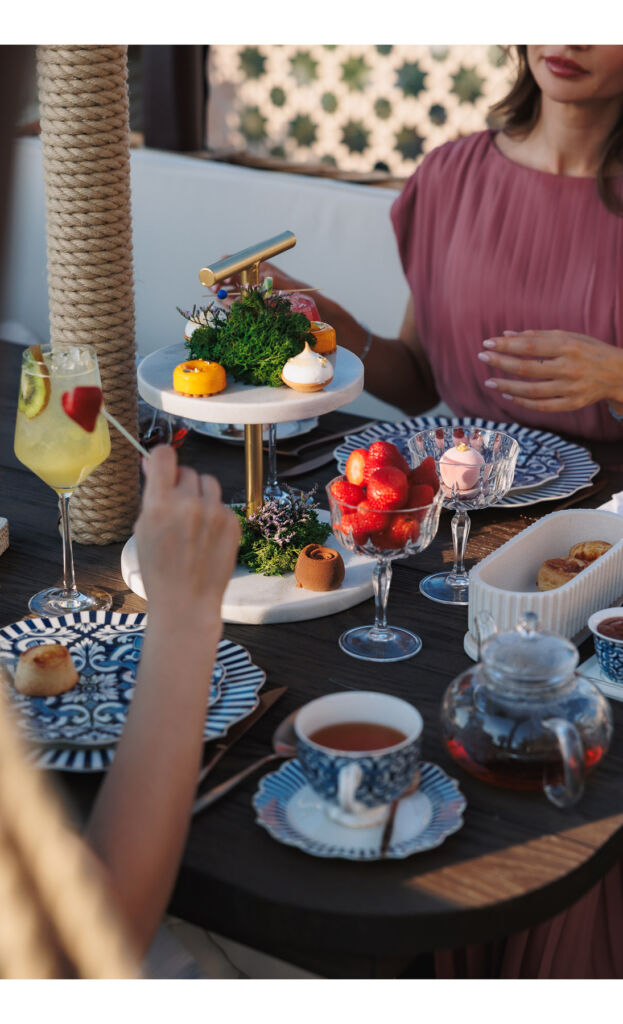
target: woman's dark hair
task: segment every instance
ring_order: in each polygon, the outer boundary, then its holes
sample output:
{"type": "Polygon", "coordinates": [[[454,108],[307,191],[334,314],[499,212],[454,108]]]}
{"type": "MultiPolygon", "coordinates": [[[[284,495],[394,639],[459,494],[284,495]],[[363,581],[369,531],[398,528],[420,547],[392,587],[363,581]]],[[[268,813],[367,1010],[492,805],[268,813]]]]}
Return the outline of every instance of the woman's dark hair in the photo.
{"type": "MultiPolygon", "coordinates": [[[[505,97],[491,108],[491,114],[496,126],[511,136],[520,136],[528,134],[538,120],[541,101],[541,91],[528,64],[526,44],[514,47],[518,64],[516,80],[509,92],[505,97]]],[[[612,177],[606,175],[606,170],[614,164],[623,162],[623,112],[604,142],[596,180],[599,196],[607,208],[619,216],[623,216],[623,203],[618,197],[613,187],[612,177]]]]}

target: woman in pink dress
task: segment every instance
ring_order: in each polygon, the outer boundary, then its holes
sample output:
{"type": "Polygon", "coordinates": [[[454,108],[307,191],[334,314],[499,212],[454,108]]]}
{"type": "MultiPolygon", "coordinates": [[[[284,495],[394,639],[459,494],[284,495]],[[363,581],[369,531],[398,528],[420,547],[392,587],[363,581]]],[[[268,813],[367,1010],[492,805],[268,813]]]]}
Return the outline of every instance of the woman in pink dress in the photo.
{"type": "MultiPolygon", "coordinates": [[[[320,315],[335,327],[340,343],[365,358],[367,390],[413,414],[427,410],[441,398],[458,414],[510,421],[596,440],[623,440],[623,349],[623,46],[519,46],[517,82],[496,111],[505,120],[502,130],[481,132],[432,150],[409,180],[391,210],[402,265],[412,292],[398,339],[374,336],[332,300],[317,296],[320,315]]],[[[437,977],[577,978],[623,977],[623,874],[619,865],[573,907],[549,921],[499,942],[435,954],[437,977]]],[[[274,267],[264,265],[278,289],[303,286],[274,267]]]]}
{"type": "MultiPolygon", "coordinates": [[[[483,131],[432,150],[407,182],[391,211],[401,260],[411,291],[399,338],[385,338],[371,334],[336,303],[320,294],[316,300],[321,316],[335,327],[341,344],[365,356],[366,390],[414,415],[444,400],[457,415],[485,416],[603,441],[623,438],[623,426],[610,413],[623,414],[623,46],[518,46],[519,72],[515,86],[496,110],[507,121],[502,131],[483,131]]],[[[263,274],[272,274],[276,288],[302,286],[277,268],[264,264],[263,274]]]]}

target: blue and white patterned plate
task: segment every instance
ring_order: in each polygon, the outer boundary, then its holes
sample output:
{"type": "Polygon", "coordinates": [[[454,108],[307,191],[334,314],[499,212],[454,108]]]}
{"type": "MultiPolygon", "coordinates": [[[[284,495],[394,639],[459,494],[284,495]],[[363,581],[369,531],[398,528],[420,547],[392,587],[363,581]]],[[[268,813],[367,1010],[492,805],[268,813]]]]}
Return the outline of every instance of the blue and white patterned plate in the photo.
{"type": "MultiPolygon", "coordinates": [[[[80,676],[78,684],[65,694],[52,698],[28,698],[11,690],[11,695],[18,712],[18,719],[26,736],[35,743],[50,745],[33,751],[33,759],[38,766],[80,772],[105,770],[114,759],[114,747],[122,731],[134,688],[134,680],[140,656],[147,617],[144,613],[84,612],[76,615],[24,620],[0,629],[0,659],[17,656],[28,647],[42,643],[58,642],[68,647],[80,676]]],[[[207,741],[224,735],[233,723],[245,717],[257,706],[259,690],[265,681],[265,673],[252,663],[248,651],[236,644],[221,639],[217,655],[217,665],[210,698],[211,708],[203,735],[207,741]]]]}
{"type": "MultiPolygon", "coordinates": [[[[330,820],[324,811],[322,801],[307,783],[298,760],[292,759],[262,779],[253,800],[257,821],[279,842],[297,847],[313,856],[363,861],[379,860],[383,826],[353,829],[342,826],[330,820]]],[[[421,781],[418,791],[400,802],[396,813],[392,840],[385,857],[391,859],[400,859],[441,845],[447,837],[462,827],[466,801],[460,790],[457,782],[435,764],[423,762],[421,766],[421,781]]]]}
{"type": "Polygon", "coordinates": [[[481,418],[441,417],[415,417],[406,421],[379,423],[359,434],[352,434],[334,450],[339,472],[343,472],[350,452],[359,447],[367,447],[376,440],[392,441],[408,457],[407,439],[418,431],[439,426],[473,427],[503,431],[516,438],[521,448],[513,488],[496,506],[501,507],[516,507],[569,496],[589,484],[599,468],[585,448],[565,441],[554,434],[511,423],[499,423],[481,418]]]}

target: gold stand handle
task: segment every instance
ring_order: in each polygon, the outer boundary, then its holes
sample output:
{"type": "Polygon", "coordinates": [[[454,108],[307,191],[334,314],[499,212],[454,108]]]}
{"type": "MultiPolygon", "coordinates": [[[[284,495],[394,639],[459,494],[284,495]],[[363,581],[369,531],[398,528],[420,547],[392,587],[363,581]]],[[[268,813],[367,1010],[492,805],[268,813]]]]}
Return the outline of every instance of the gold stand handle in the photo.
{"type": "Polygon", "coordinates": [[[247,515],[256,511],[263,505],[263,424],[245,424],[245,459],[246,481],[246,505],[247,515]]]}

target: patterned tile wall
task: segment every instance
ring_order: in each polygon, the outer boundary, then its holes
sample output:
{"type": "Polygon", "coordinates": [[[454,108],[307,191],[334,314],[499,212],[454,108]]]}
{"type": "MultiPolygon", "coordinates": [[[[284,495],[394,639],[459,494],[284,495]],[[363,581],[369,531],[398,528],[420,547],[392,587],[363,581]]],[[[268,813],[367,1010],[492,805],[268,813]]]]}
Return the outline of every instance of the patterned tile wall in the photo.
{"type": "Polygon", "coordinates": [[[448,140],[486,127],[489,106],[504,95],[513,76],[513,60],[501,46],[428,46],[262,45],[228,46],[210,46],[208,62],[210,89],[207,144],[210,149],[236,149],[297,163],[324,163],[345,171],[368,172],[378,168],[399,177],[408,176],[426,152],[448,140]]]}

